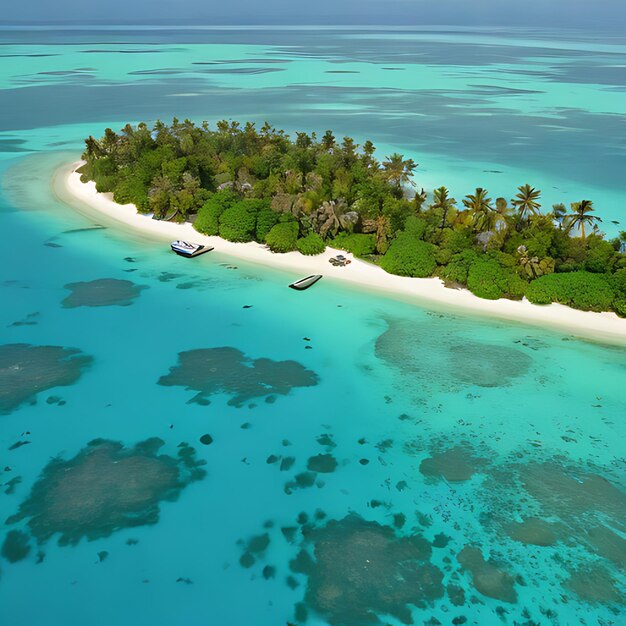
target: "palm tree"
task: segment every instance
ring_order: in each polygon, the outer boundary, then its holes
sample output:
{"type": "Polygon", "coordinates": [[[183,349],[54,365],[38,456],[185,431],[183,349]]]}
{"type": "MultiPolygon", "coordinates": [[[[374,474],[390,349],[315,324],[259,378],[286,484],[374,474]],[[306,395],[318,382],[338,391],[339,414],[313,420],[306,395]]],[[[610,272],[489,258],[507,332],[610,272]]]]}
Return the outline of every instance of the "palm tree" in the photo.
{"type": "Polygon", "coordinates": [[[395,152],[382,163],[387,179],[395,185],[398,191],[400,191],[402,183],[411,182],[411,177],[418,164],[417,164],[411,159],[404,159],[402,155],[395,152]]]}
{"type": "Polygon", "coordinates": [[[448,189],[444,186],[435,189],[433,193],[433,203],[431,206],[432,209],[437,209],[442,211],[442,220],[440,230],[443,231],[446,225],[447,217],[450,210],[454,209],[457,203],[456,199],[450,197],[448,189]]]}
{"type": "Polygon", "coordinates": [[[592,226],[596,224],[596,222],[602,221],[601,218],[591,214],[594,210],[592,201],[588,200],[581,200],[583,201],[571,203],[571,209],[572,213],[568,216],[568,224],[569,230],[580,228],[582,240],[585,240],[585,225],[592,226]]]}
{"type": "Polygon", "coordinates": [[[333,150],[336,145],[336,139],[331,130],[326,130],[321,140],[321,144],[324,151],[329,152],[333,150]]]}
{"type": "Polygon", "coordinates": [[[363,154],[364,152],[363,160],[365,164],[368,168],[375,166],[377,166],[377,163],[373,156],[376,149],[373,143],[368,139],[363,145],[363,154]]]}
{"type": "Polygon", "coordinates": [[[495,209],[497,213],[504,217],[508,217],[510,210],[506,199],[502,197],[498,197],[495,202],[495,209]]]}
{"type": "Polygon", "coordinates": [[[472,221],[475,228],[480,231],[489,230],[493,222],[495,212],[492,205],[492,200],[488,196],[487,190],[482,188],[477,188],[474,194],[467,195],[463,200],[463,204],[469,211],[472,217],[472,221]]]}
{"type": "Polygon", "coordinates": [[[509,207],[506,199],[502,197],[498,197],[495,202],[495,214],[493,218],[493,227],[497,232],[501,232],[508,227],[510,214],[510,207],[509,207]]]}
{"type": "Polygon", "coordinates": [[[564,219],[567,213],[567,209],[563,203],[562,203],[552,205],[552,216],[553,220],[557,223],[561,230],[563,226],[564,219]]]}
{"type": "Polygon", "coordinates": [[[531,215],[537,215],[541,206],[538,201],[541,195],[541,191],[527,184],[519,187],[518,192],[512,202],[513,206],[517,208],[519,216],[521,220],[527,219],[529,221],[531,215]]]}

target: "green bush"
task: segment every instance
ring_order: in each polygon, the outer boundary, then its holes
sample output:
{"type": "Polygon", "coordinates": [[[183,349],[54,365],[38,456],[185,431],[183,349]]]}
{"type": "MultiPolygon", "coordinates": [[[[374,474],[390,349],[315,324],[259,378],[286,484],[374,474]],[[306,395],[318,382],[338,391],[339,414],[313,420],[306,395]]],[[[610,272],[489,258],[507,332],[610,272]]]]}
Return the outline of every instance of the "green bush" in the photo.
{"type": "Polygon", "coordinates": [[[96,182],[96,191],[99,193],[105,193],[114,192],[117,183],[117,179],[113,176],[105,176],[103,175],[98,178],[96,182]]]}
{"type": "Polygon", "coordinates": [[[357,257],[363,257],[374,253],[376,242],[376,238],[374,234],[366,234],[356,233],[352,234],[344,233],[339,233],[332,242],[332,246],[350,252],[357,257]]]}
{"type": "Polygon", "coordinates": [[[478,258],[478,254],[473,250],[464,250],[463,252],[453,255],[449,263],[443,267],[439,268],[438,275],[446,282],[458,283],[463,285],[467,285],[469,269],[478,258]]]}
{"type": "Polygon", "coordinates": [[[262,243],[265,243],[267,235],[273,226],[277,224],[279,220],[280,214],[270,209],[261,209],[257,215],[256,232],[256,240],[262,243]]]}
{"type": "Polygon", "coordinates": [[[498,299],[504,297],[519,299],[523,297],[528,284],[516,273],[511,269],[503,267],[497,260],[490,258],[480,258],[470,266],[467,278],[468,289],[476,296],[487,299],[498,299]]]}
{"type": "Polygon", "coordinates": [[[426,231],[427,225],[426,220],[416,216],[408,216],[405,221],[404,232],[410,234],[417,239],[423,239],[426,231]]]}
{"type": "Polygon", "coordinates": [[[626,268],[617,270],[610,278],[610,281],[612,286],[616,293],[626,296],[626,268]]]}
{"type": "Polygon", "coordinates": [[[545,275],[531,282],[527,290],[526,295],[529,301],[535,304],[547,304],[555,302],[583,310],[600,311],[607,311],[612,309],[615,294],[609,279],[602,275],[581,271],[576,272],[545,275]]]}
{"type": "Polygon", "coordinates": [[[247,201],[239,201],[224,211],[219,218],[219,235],[226,240],[234,242],[247,242],[253,240],[256,231],[257,215],[256,207],[252,206],[247,201]]]}
{"type": "Polygon", "coordinates": [[[470,229],[457,229],[445,228],[441,234],[440,247],[444,250],[448,250],[454,254],[457,254],[472,248],[472,237],[470,229]]]}
{"type": "Polygon", "coordinates": [[[145,184],[137,177],[132,176],[123,179],[118,182],[113,193],[115,202],[121,204],[134,203],[139,212],[149,212],[149,198],[145,184]]]}
{"type": "Polygon", "coordinates": [[[413,234],[406,232],[401,232],[392,243],[380,262],[381,267],[389,273],[403,276],[422,277],[431,276],[436,268],[435,249],[433,245],[415,238],[413,234]]]}
{"type": "Polygon", "coordinates": [[[622,317],[626,317],[626,296],[619,295],[615,297],[613,304],[613,309],[617,315],[622,317]]]}
{"type": "Polygon", "coordinates": [[[296,249],[299,226],[297,222],[293,221],[277,223],[269,232],[266,238],[266,243],[272,252],[283,253],[291,251],[296,249]]]}
{"type": "Polygon", "coordinates": [[[207,235],[219,235],[219,219],[223,212],[236,202],[238,198],[236,194],[229,190],[222,190],[212,195],[209,199],[199,210],[193,225],[196,230],[207,235]]]}
{"type": "Polygon", "coordinates": [[[318,255],[325,251],[325,245],[321,237],[315,233],[310,233],[305,237],[297,240],[297,248],[300,253],[306,255],[318,255]]]}
{"type": "Polygon", "coordinates": [[[612,271],[618,256],[612,244],[609,242],[596,236],[590,236],[588,239],[588,244],[587,257],[584,264],[587,271],[597,273],[606,273],[612,271]]]}

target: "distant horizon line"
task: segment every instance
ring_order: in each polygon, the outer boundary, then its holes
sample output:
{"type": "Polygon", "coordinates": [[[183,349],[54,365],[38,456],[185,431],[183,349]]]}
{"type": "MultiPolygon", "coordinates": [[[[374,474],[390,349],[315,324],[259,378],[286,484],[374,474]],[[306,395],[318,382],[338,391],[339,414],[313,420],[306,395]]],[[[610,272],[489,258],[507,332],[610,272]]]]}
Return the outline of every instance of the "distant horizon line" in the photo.
{"type": "Polygon", "coordinates": [[[23,28],[69,28],[92,27],[141,28],[159,27],[163,29],[186,28],[193,30],[214,29],[247,29],[251,30],[260,29],[310,29],[322,27],[334,29],[350,28],[361,29],[394,29],[405,30],[445,28],[449,29],[472,30],[483,28],[498,29],[510,29],[538,31],[546,30],[583,31],[590,30],[588,25],[584,27],[578,26],[548,25],[537,26],[514,24],[453,24],[447,23],[400,24],[382,23],[378,24],[370,23],[350,23],[346,22],[328,23],[323,22],[303,24],[293,23],[276,23],[260,24],[227,22],[219,23],[177,22],[171,20],[155,21],[126,21],[114,22],[94,20],[90,21],[67,21],[63,20],[45,21],[8,21],[0,20],[0,27],[23,28]]]}

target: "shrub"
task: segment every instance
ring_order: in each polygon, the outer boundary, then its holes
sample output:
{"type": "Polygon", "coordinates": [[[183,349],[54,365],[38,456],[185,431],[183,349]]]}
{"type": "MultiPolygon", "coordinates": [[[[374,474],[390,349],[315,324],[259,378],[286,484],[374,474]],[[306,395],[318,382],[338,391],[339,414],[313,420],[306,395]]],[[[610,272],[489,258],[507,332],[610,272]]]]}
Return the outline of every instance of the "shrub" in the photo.
{"type": "Polygon", "coordinates": [[[535,304],[547,304],[555,302],[583,310],[600,311],[607,311],[612,309],[615,294],[609,280],[603,275],[581,271],[568,273],[545,275],[531,282],[527,290],[526,295],[529,301],[535,304]]]}
{"type": "Polygon", "coordinates": [[[256,240],[265,244],[267,235],[273,226],[278,223],[280,214],[268,208],[269,209],[263,209],[257,214],[256,233],[256,240]]]}
{"type": "Polygon", "coordinates": [[[132,176],[120,180],[116,186],[114,192],[114,202],[122,204],[134,203],[140,213],[149,211],[149,198],[145,184],[137,177],[132,176]]]}
{"type": "Polygon", "coordinates": [[[446,266],[439,268],[438,275],[445,281],[467,285],[468,276],[469,270],[473,263],[478,259],[478,254],[473,250],[469,249],[457,254],[455,254],[446,266]]]}
{"type": "Polygon", "coordinates": [[[235,203],[238,198],[236,194],[229,190],[223,190],[212,195],[209,199],[199,210],[193,225],[196,230],[207,235],[219,235],[219,219],[223,212],[235,203]]]}
{"type": "Polygon", "coordinates": [[[588,244],[587,257],[585,261],[585,269],[590,272],[599,273],[604,273],[612,271],[618,256],[612,244],[605,240],[595,236],[588,237],[588,244]]]}
{"type": "Polygon", "coordinates": [[[454,254],[457,254],[469,249],[472,247],[472,239],[471,232],[467,229],[457,229],[445,228],[441,236],[440,245],[442,249],[448,250],[454,254]]]}
{"type": "Polygon", "coordinates": [[[281,222],[272,227],[266,238],[266,243],[272,252],[283,253],[291,251],[296,249],[298,232],[299,228],[298,223],[294,221],[288,222],[281,222]]]}
{"type": "Polygon", "coordinates": [[[613,310],[619,315],[626,318],[626,268],[623,268],[616,271],[610,278],[610,283],[615,294],[613,305],[613,310]]]}
{"type": "Polygon", "coordinates": [[[266,211],[269,207],[269,202],[266,200],[240,200],[226,209],[220,217],[219,224],[220,236],[229,241],[251,241],[256,237],[257,225],[257,217],[260,211],[266,211]]]}
{"type": "Polygon", "coordinates": [[[358,257],[363,257],[374,253],[376,242],[376,238],[374,234],[364,234],[356,233],[352,234],[344,233],[339,233],[332,242],[333,246],[350,252],[358,257]]]}
{"type": "Polygon", "coordinates": [[[508,297],[516,299],[522,298],[527,288],[527,283],[516,273],[512,269],[504,267],[496,260],[491,258],[480,258],[470,266],[467,278],[468,289],[476,296],[487,299],[498,299],[502,297],[508,297]]]}
{"type": "Polygon", "coordinates": [[[297,240],[297,248],[300,253],[306,255],[318,255],[325,251],[325,244],[319,235],[315,233],[310,233],[305,237],[297,240]]]}
{"type": "Polygon", "coordinates": [[[115,191],[115,186],[117,182],[116,178],[113,176],[104,176],[104,175],[97,178],[96,183],[96,191],[99,193],[107,193],[115,191]]]}
{"type": "Polygon", "coordinates": [[[385,255],[381,259],[380,265],[386,272],[403,276],[422,277],[430,277],[436,268],[435,249],[433,245],[415,238],[413,234],[406,232],[401,232],[391,244],[385,255]]]}
{"type": "Polygon", "coordinates": [[[613,303],[613,310],[621,317],[626,317],[626,296],[621,296],[616,296],[616,297],[613,303]]]}
{"type": "Polygon", "coordinates": [[[257,207],[246,201],[239,201],[224,211],[219,218],[219,232],[220,236],[229,241],[236,242],[246,242],[251,241],[254,237],[256,229],[257,217],[257,207]]]}
{"type": "Polygon", "coordinates": [[[626,268],[620,269],[613,274],[610,279],[611,284],[616,293],[626,296],[626,268]]]}
{"type": "Polygon", "coordinates": [[[423,239],[427,226],[426,220],[416,216],[408,216],[405,223],[404,230],[405,233],[410,234],[417,239],[423,239]]]}

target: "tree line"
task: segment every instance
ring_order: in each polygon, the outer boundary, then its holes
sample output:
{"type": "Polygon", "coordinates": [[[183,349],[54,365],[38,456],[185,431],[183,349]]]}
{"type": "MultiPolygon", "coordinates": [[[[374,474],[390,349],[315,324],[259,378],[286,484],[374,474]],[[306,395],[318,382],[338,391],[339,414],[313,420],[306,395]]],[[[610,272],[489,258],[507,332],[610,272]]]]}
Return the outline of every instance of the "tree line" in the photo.
{"type": "Polygon", "coordinates": [[[353,252],[396,274],[421,277],[438,276],[451,286],[465,286],[483,298],[527,298],[539,303],[555,301],[590,310],[612,310],[626,316],[626,232],[609,242],[600,231],[601,222],[590,199],[555,205],[543,213],[540,190],[528,184],[520,186],[509,201],[502,197],[492,199],[486,189],[479,187],[458,202],[443,185],[430,195],[414,186],[415,161],[397,153],[378,160],[374,144],[368,140],[360,146],[349,136],[340,140],[329,130],[322,134],[297,132],[294,137],[266,123],[258,130],[255,124],[221,120],[214,127],[175,119],[168,125],[159,121],[151,128],[145,124],[127,125],[118,133],[107,128],[102,139],[88,138],[83,156],[86,162],[81,171],[84,180],[94,180],[99,192],[112,192],[117,203],[134,203],[141,212],[152,213],[156,220],[192,221],[198,231],[236,241],[260,240],[277,253],[297,249],[306,254],[319,254],[327,244],[353,252]]]}

